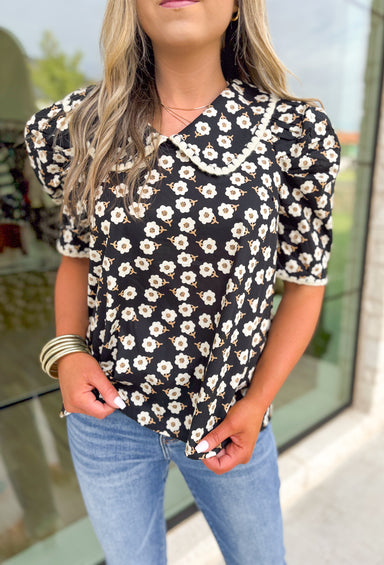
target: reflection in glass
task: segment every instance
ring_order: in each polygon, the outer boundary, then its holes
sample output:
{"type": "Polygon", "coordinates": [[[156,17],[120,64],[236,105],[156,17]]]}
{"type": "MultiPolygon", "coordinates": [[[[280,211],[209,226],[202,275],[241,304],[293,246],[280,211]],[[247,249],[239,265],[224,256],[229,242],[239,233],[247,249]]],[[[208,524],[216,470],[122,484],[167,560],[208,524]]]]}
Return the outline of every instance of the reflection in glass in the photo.
{"type": "MultiPolygon", "coordinates": [[[[321,55],[315,66],[309,70],[309,77],[317,72],[324,82],[318,93],[323,92],[328,111],[337,130],[342,147],[341,170],[336,184],[334,208],[334,240],[329,270],[329,282],[318,327],[310,346],[276,398],[274,424],[278,445],[285,446],[351,402],[355,349],[358,319],[372,170],[375,152],[375,132],[382,74],[384,35],[384,0],[370,2],[336,2],[328,11],[308,5],[307,9],[313,14],[313,20],[308,35],[303,34],[292,50],[302,49],[301,41],[305,42],[306,48],[321,55]],[[314,15],[318,10],[327,19],[332,12],[332,28],[338,33],[333,36],[330,29],[325,30],[319,25],[314,15]],[[327,73],[332,78],[339,70],[336,80],[327,80],[327,73]],[[330,57],[331,52],[338,55],[330,57]]],[[[306,76],[301,75],[304,85],[306,76]]],[[[300,63],[305,66],[303,58],[300,63]]]]}
{"type": "Polygon", "coordinates": [[[61,401],[57,383],[42,374],[38,361],[38,353],[43,343],[53,335],[53,287],[58,259],[55,244],[58,231],[57,210],[43,194],[40,186],[26,160],[23,135],[25,122],[35,110],[34,96],[25,56],[14,36],[0,28],[0,78],[2,86],[0,90],[0,332],[1,354],[0,389],[0,561],[20,551],[84,516],[85,512],[72,466],[66,439],[65,422],[58,417],[61,401]]]}
{"type": "Polygon", "coordinates": [[[57,417],[57,408],[60,402],[59,393],[54,392],[37,399],[21,403],[0,411],[0,437],[1,441],[0,460],[0,500],[6,508],[6,512],[1,512],[0,527],[0,561],[20,551],[55,532],[83,516],[85,512],[67,446],[65,422],[57,417]]]}
{"type": "Polygon", "coordinates": [[[5,273],[38,269],[56,268],[58,262],[56,253],[53,249],[58,230],[57,209],[52,204],[49,198],[44,196],[37,180],[26,159],[23,136],[25,122],[35,110],[33,90],[25,56],[20,46],[14,37],[4,29],[0,29],[0,52],[7,55],[0,58],[0,78],[2,87],[0,91],[0,274],[5,273]]]}

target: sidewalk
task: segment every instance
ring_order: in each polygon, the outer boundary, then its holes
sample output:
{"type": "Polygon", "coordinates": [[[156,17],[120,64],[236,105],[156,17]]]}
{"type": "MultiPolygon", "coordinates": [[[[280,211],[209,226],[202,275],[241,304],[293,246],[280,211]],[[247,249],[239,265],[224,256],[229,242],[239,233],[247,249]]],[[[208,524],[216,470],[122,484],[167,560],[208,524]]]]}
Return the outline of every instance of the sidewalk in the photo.
{"type": "Polygon", "coordinates": [[[309,563],[313,565],[384,565],[384,431],[376,435],[343,463],[319,486],[310,491],[289,509],[285,513],[285,533],[288,565],[303,565],[309,563]]]}
{"type": "MultiPolygon", "coordinates": [[[[287,508],[283,508],[285,527],[285,541],[287,552],[287,565],[380,565],[384,565],[384,428],[374,434],[330,473],[321,484],[309,490],[296,501],[287,508]]],[[[225,565],[221,555],[204,519],[199,513],[168,533],[168,543],[169,565],[225,565]]]]}

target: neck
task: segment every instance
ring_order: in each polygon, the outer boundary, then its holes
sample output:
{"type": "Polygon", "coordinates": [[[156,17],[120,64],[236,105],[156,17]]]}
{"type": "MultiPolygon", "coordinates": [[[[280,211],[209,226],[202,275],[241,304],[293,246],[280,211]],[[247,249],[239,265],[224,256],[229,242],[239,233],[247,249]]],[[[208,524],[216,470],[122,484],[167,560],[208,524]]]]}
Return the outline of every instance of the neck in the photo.
{"type": "Polygon", "coordinates": [[[158,51],[154,52],[156,64],[156,83],[161,101],[169,106],[184,108],[197,107],[208,104],[225,88],[226,82],[220,65],[220,49],[215,47],[215,49],[204,49],[204,53],[199,50],[195,49],[190,53],[180,52],[174,53],[158,51]]]}

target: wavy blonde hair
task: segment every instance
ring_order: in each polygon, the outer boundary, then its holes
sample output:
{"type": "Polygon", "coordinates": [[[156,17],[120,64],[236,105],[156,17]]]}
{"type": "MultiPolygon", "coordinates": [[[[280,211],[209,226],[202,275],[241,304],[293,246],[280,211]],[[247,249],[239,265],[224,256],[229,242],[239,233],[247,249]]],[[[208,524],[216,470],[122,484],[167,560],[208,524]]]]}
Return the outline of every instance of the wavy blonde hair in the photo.
{"type": "MultiPolygon", "coordinates": [[[[128,188],[126,202],[128,206],[137,201],[135,192],[143,172],[151,170],[156,160],[157,149],[148,157],[143,140],[145,131],[160,106],[155,80],[153,53],[150,40],[139,25],[135,0],[108,0],[101,35],[101,45],[104,61],[104,75],[100,83],[91,88],[84,101],[72,111],[69,128],[71,141],[74,153],[67,171],[64,194],[64,202],[75,215],[79,209],[86,207],[88,214],[93,214],[96,189],[111,174],[122,160],[133,160],[133,166],[127,171],[125,182],[128,188]]],[[[274,51],[268,27],[265,0],[239,0],[239,19],[235,22],[231,22],[226,33],[222,59],[224,75],[227,81],[237,77],[281,98],[295,99],[289,92],[287,85],[287,70],[274,51]]]]}

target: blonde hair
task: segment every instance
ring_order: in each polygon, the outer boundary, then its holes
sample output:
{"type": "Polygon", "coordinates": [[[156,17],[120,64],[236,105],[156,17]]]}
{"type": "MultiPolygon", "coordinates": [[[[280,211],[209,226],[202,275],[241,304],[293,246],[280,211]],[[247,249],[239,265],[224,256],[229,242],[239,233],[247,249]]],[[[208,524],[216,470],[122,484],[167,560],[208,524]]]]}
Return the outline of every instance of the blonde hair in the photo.
{"type": "MultiPolygon", "coordinates": [[[[144,170],[150,172],[156,160],[156,149],[150,156],[146,155],[144,137],[147,124],[151,123],[160,103],[155,83],[154,62],[151,42],[138,23],[135,0],[108,0],[101,35],[101,44],[104,60],[104,75],[102,81],[90,90],[83,102],[72,111],[69,128],[73,155],[66,175],[64,204],[68,206],[75,215],[79,209],[86,207],[88,214],[93,214],[96,189],[123,161],[131,161],[132,165],[126,173],[125,183],[128,188],[126,202],[128,206],[137,201],[135,192],[144,170]]],[[[226,32],[223,67],[229,68],[227,79],[239,78],[281,98],[294,99],[287,87],[287,70],[277,56],[272,45],[267,20],[265,0],[239,0],[239,19],[235,22],[231,22],[226,32]]]]}

